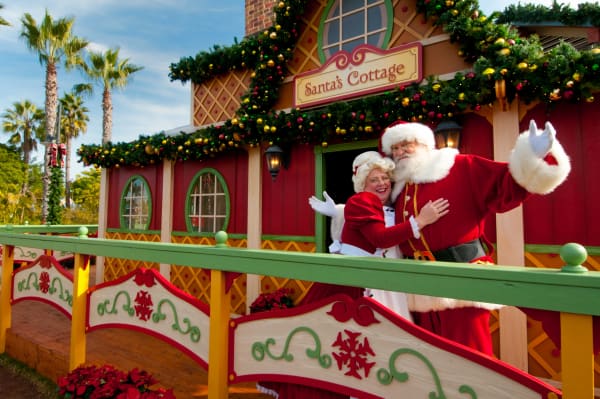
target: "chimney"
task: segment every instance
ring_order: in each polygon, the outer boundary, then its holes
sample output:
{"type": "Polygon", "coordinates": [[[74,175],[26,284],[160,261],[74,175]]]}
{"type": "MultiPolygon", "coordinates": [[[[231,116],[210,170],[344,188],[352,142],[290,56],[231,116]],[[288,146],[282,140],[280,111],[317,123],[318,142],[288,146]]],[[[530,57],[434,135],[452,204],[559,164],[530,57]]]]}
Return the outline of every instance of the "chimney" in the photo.
{"type": "Polygon", "coordinates": [[[245,19],[246,23],[245,30],[245,35],[248,36],[261,31],[272,25],[274,20],[274,6],[281,0],[245,0],[245,19]]]}

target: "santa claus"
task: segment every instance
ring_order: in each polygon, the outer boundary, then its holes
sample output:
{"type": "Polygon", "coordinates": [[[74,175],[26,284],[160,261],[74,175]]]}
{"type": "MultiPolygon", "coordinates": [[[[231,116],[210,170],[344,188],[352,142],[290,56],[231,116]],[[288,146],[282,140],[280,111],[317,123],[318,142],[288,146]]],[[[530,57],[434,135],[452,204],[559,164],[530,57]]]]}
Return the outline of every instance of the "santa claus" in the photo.
{"type": "MultiPolygon", "coordinates": [[[[392,158],[396,164],[394,189],[392,195],[396,210],[396,223],[403,223],[415,216],[420,208],[429,201],[441,197],[447,198],[451,205],[449,214],[422,230],[419,239],[412,238],[400,244],[401,252],[408,258],[456,262],[492,263],[492,246],[484,234],[484,221],[489,214],[505,212],[519,206],[532,194],[548,194],[563,182],[571,171],[569,159],[556,137],[556,133],[549,121],[542,132],[532,120],[529,130],[519,136],[507,163],[494,161],[473,155],[464,155],[451,148],[436,149],[433,131],[428,126],[418,123],[396,123],[386,128],[381,138],[381,151],[392,158]]],[[[416,323],[433,332],[476,349],[492,356],[492,342],[489,327],[489,312],[495,305],[456,299],[411,295],[409,299],[409,305],[416,323]]]]}

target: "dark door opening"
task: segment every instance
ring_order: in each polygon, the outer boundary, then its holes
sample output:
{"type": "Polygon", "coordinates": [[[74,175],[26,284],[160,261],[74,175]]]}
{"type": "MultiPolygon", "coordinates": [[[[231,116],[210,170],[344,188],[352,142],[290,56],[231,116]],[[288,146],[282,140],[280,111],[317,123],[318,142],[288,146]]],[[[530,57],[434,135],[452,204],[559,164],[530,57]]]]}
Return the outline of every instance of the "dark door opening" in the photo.
{"type": "MultiPolygon", "coordinates": [[[[371,150],[378,150],[375,148],[366,148],[353,150],[330,152],[324,154],[324,189],[335,202],[337,204],[345,203],[347,199],[355,193],[352,181],[352,164],[356,156],[363,152],[371,150]]],[[[332,219],[327,218],[326,241],[325,248],[328,248],[332,241],[329,226],[332,219]]],[[[317,197],[322,198],[321,193],[318,193],[317,197]]]]}

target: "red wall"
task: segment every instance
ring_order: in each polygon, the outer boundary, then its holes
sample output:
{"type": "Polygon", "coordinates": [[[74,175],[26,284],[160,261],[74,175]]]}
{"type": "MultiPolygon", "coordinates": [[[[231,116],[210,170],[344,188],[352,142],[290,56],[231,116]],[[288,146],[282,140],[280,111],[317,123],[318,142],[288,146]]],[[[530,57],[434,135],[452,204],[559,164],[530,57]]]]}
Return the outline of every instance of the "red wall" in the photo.
{"type": "Polygon", "coordinates": [[[152,210],[151,221],[149,227],[150,230],[160,230],[161,218],[162,196],[162,165],[153,165],[142,168],[124,167],[111,169],[109,173],[108,198],[108,215],[107,228],[120,228],[120,204],[124,188],[130,177],[137,175],[143,177],[148,184],[151,193],[152,203],[152,210]]]}
{"type": "Polygon", "coordinates": [[[290,158],[290,164],[288,169],[282,169],[274,182],[265,166],[263,170],[263,234],[272,235],[290,235],[313,236],[315,215],[308,203],[308,198],[314,194],[315,185],[314,181],[315,171],[315,164],[313,146],[298,144],[293,148],[290,158]]]}
{"type": "Polygon", "coordinates": [[[173,226],[173,231],[187,231],[185,220],[186,204],[186,196],[192,180],[201,169],[208,168],[213,168],[223,176],[229,191],[230,199],[230,217],[226,231],[231,234],[246,234],[247,216],[247,190],[248,160],[247,153],[243,151],[224,155],[204,161],[195,161],[177,162],[174,169],[173,226]]]}
{"type": "MultiPolygon", "coordinates": [[[[600,194],[600,128],[595,117],[600,114],[600,104],[595,103],[575,104],[559,104],[548,113],[544,105],[539,105],[528,112],[521,122],[520,131],[528,130],[529,120],[534,119],[540,127],[549,119],[557,129],[557,136],[571,159],[572,171],[566,182],[548,196],[532,196],[524,205],[525,240],[526,244],[550,244],[561,245],[568,242],[575,242],[591,246],[600,246],[599,200],[600,194]]],[[[266,167],[263,167],[263,235],[314,236],[314,213],[308,204],[308,198],[314,194],[315,165],[313,148],[308,145],[296,145],[291,152],[289,168],[283,170],[273,182],[266,167]]],[[[186,231],[185,218],[185,199],[191,181],[202,168],[213,168],[223,175],[229,190],[231,211],[227,232],[234,234],[247,234],[247,154],[242,151],[201,162],[178,162],[175,166],[173,231],[186,231]]],[[[110,170],[108,228],[120,228],[119,217],[119,206],[122,192],[127,181],[134,174],[140,175],[146,179],[152,193],[153,213],[149,229],[160,230],[160,211],[162,203],[162,165],[142,168],[123,168],[110,170]]],[[[492,127],[484,117],[471,114],[463,116],[460,121],[463,127],[460,152],[480,155],[489,158],[493,158],[492,127]]],[[[492,214],[486,223],[486,233],[491,241],[495,241],[495,218],[492,214]]]]}
{"type": "Polygon", "coordinates": [[[597,119],[600,114],[600,104],[596,103],[560,104],[550,110],[548,115],[545,105],[540,105],[531,110],[522,120],[521,130],[526,130],[532,118],[541,126],[546,120],[550,120],[557,132],[557,136],[571,160],[572,170],[566,182],[549,195],[543,196],[536,196],[527,201],[524,206],[524,216],[526,221],[525,240],[527,244],[552,244],[561,245],[568,242],[576,242],[583,245],[596,246],[600,245],[600,229],[599,216],[600,206],[598,202],[600,195],[600,127],[597,119]]]}

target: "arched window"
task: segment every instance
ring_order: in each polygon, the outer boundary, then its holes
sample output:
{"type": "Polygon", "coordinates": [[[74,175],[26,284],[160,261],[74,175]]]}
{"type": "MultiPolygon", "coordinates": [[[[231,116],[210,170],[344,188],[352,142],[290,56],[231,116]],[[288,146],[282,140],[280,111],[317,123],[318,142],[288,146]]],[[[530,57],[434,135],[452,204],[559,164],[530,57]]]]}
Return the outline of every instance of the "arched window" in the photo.
{"type": "Polygon", "coordinates": [[[126,184],[122,195],[120,211],[121,219],[121,227],[125,229],[134,230],[147,230],[150,224],[152,208],[150,191],[147,183],[145,179],[139,176],[132,176],[126,184]]]}
{"type": "Polygon", "coordinates": [[[206,233],[213,233],[222,230],[226,230],[229,218],[229,210],[230,202],[228,189],[222,176],[215,169],[207,168],[200,171],[193,179],[187,194],[186,207],[187,212],[186,219],[186,223],[188,231],[206,233]]]}
{"type": "Polygon", "coordinates": [[[322,17],[319,30],[320,36],[319,57],[323,63],[337,52],[343,50],[350,52],[360,44],[369,44],[378,48],[387,48],[393,25],[393,7],[390,0],[330,0],[322,17]]]}

